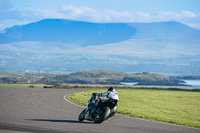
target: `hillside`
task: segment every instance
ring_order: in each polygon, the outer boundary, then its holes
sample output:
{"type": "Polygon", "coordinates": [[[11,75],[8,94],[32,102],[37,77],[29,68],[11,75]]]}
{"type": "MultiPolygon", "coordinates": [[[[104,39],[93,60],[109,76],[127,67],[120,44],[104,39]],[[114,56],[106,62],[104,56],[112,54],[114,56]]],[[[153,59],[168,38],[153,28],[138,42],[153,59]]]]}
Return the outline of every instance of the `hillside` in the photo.
{"type": "Polygon", "coordinates": [[[0,44],[4,44],[16,42],[32,41],[41,42],[56,42],[69,44],[74,45],[83,46],[98,45],[110,43],[118,42],[129,39],[129,38],[135,34],[136,30],[135,28],[123,23],[94,23],[75,21],[60,19],[46,19],[41,21],[20,26],[17,26],[7,29],[5,33],[1,34],[0,35],[0,44]]]}
{"type": "Polygon", "coordinates": [[[200,31],[196,29],[192,28],[180,23],[176,22],[162,22],[158,23],[134,23],[128,24],[136,29],[136,34],[135,34],[129,39],[121,42],[101,45],[99,46],[91,46],[86,48],[78,49],[78,50],[86,53],[109,54],[115,55],[134,56],[144,58],[162,59],[165,58],[175,58],[183,56],[198,56],[200,52],[200,31]]]}
{"type": "MultiPolygon", "coordinates": [[[[183,44],[190,42],[191,44],[200,42],[199,37],[200,39],[200,31],[177,22],[169,22],[147,23],[93,23],[60,19],[46,19],[38,22],[28,24],[19,26],[15,26],[7,29],[2,33],[0,33],[0,44],[5,44],[17,42],[28,42],[26,41],[35,42],[33,41],[40,42],[57,42],[74,45],[87,46],[92,46],[113,43],[121,42],[127,40],[131,38],[138,39],[142,39],[161,42],[162,43],[174,42],[178,43],[183,44]]],[[[160,47],[164,45],[161,43],[160,47]]]]}
{"type": "Polygon", "coordinates": [[[144,73],[138,73],[130,74],[118,72],[110,71],[87,71],[83,72],[80,72],[68,74],[45,74],[25,73],[16,73],[0,72],[0,83],[41,83],[52,84],[65,83],[86,84],[109,84],[118,85],[122,82],[135,82],[139,85],[179,85],[179,83],[183,83],[181,81],[176,79],[176,78],[171,77],[158,74],[144,73]]]}
{"type": "Polygon", "coordinates": [[[93,23],[59,19],[46,19],[41,21],[19,26],[8,28],[2,33],[0,33],[0,71],[17,72],[27,72],[38,73],[42,72],[49,73],[72,73],[81,71],[96,70],[106,70],[137,73],[147,72],[160,73],[190,75],[200,75],[200,31],[185,25],[178,22],[167,22],[145,23],[93,23]]]}

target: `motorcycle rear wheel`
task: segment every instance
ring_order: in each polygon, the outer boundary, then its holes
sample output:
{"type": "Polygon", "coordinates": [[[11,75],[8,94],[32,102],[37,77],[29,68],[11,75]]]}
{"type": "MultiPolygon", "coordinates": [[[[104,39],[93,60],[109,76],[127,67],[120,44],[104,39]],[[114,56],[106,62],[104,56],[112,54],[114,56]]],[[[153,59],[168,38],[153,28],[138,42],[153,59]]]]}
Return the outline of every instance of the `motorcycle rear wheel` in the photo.
{"type": "Polygon", "coordinates": [[[95,117],[94,122],[97,123],[101,123],[109,117],[110,113],[110,108],[109,107],[105,107],[103,110],[103,113],[98,117],[99,118],[95,117]]]}

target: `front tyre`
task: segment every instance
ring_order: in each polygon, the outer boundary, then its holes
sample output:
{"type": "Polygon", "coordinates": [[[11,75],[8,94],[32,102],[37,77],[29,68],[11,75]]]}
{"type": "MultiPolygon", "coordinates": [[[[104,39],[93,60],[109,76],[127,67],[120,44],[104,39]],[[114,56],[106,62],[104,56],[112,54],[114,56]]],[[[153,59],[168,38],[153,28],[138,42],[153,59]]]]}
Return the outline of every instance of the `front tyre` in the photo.
{"type": "Polygon", "coordinates": [[[101,123],[109,117],[110,113],[110,108],[109,107],[105,107],[103,110],[103,111],[102,115],[101,113],[99,117],[95,117],[94,122],[97,123],[101,123]]]}
{"type": "Polygon", "coordinates": [[[85,110],[87,109],[84,109],[80,114],[78,118],[78,119],[80,122],[84,120],[85,118],[85,110]]]}

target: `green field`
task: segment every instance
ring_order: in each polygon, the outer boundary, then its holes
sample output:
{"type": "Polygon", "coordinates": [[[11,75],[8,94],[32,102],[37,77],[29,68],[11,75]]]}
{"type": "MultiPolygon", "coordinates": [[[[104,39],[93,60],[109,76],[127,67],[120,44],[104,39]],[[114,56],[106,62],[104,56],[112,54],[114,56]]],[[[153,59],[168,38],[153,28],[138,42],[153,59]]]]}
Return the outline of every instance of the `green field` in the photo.
{"type": "MultiPolygon", "coordinates": [[[[117,114],[125,115],[138,118],[162,122],[174,124],[187,126],[191,127],[200,128],[200,92],[175,91],[163,90],[151,90],[129,89],[118,89],[117,91],[119,94],[119,98],[120,98],[117,110],[116,111],[117,114]]],[[[104,90],[100,89],[100,90],[91,91],[87,92],[76,93],[69,96],[68,99],[76,103],[81,105],[86,106],[88,100],[91,96],[91,92],[103,92],[107,90],[104,90]]]]}
{"type": "Polygon", "coordinates": [[[4,87],[17,88],[44,88],[44,86],[50,86],[52,85],[38,84],[0,84],[0,87],[4,87]]]}

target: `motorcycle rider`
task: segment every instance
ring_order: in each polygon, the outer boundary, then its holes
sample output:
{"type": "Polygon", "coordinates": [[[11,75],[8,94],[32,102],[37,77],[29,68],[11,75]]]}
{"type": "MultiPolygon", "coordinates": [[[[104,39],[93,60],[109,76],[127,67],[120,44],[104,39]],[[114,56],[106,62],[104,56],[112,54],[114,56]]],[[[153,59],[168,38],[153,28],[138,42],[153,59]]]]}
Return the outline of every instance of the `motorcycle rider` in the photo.
{"type": "Polygon", "coordinates": [[[119,101],[118,93],[114,90],[116,89],[112,87],[109,87],[107,91],[103,93],[97,93],[95,94],[99,97],[106,97],[104,96],[108,97],[102,100],[115,99],[119,101]]]}
{"type": "MultiPolygon", "coordinates": [[[[100,101],[105,101],[111,99],[117,99],[115,100],[119,101],[118,93],[114,90],[116,89],[112,87],[109,87],[107,91],[103,93],[94,93],[91,95],[100,97],[101,100],[99,101],[92,100],[91,102],[89,99],[86,110],[88,110],[88,107],[90,103],[92,103],[96,105],[95,108],[97,107],[100,101]],[[106,97],[108,98],[103,98],[106,97]]],[[[114,116],[115,112],[115,111],[117,107],[116,106],[112,109],[114,110],[111,110],[111,116],[114,116]]],[[[94,110],[93,108],[92,110],[94,110]]]]}

